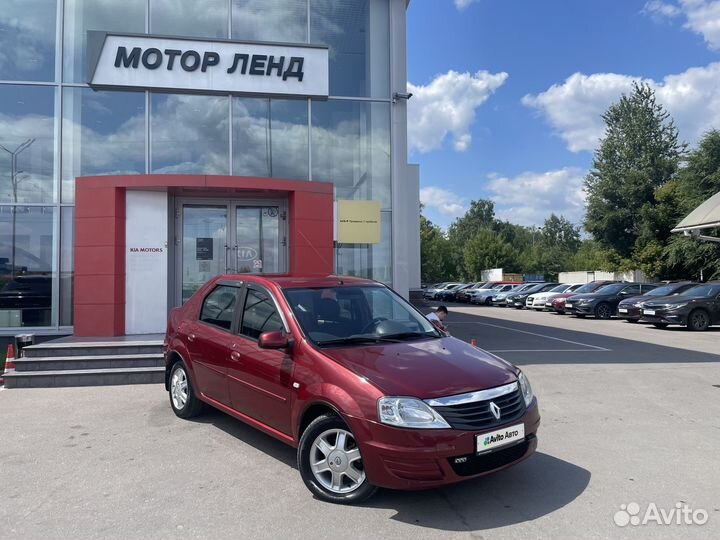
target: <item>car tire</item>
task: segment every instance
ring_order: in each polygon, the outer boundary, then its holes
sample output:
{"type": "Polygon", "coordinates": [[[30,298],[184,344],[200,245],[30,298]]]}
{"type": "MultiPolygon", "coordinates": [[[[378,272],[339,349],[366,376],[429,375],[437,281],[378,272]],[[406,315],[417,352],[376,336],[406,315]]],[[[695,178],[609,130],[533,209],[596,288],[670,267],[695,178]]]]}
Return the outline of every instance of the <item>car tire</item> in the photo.
{"type": "Polygon", "coordinates": [[[193,386],[189,377],[187,368],[183,361],[178,361],[172,367],[169,379],[169,391],[170,403],[174,413],[180,418],[187,419],[194,417],[200,414],[203,408],[203,403],[196,396],[193,386]]]}
{"type": "Polygon", "coordinates": [[[596,319],[605,320],[609,320],[612,316],[612,307],[607,302],[602,302],[595,307],[594,314],[596,319]]]}
{"type": "Polygon", "coordinates": [[[486,306],[491,306],[492,304],[492,302],[490,298],[487,298],[484,303],[485,303],[486,306]]]}
{"type": "Polygon", "coordinates": [[[359,448],[349,427],[339,416],[329,413],[320,416],[311,422],[302,434],[297,453],[298,469],[307,488],[318,498],[328,502],[340,504],[354,504],[366,500],[376,492],[377,488],[370,483],[363,469],[359,448]],[[354,479],[343,471],[335,472],[331,470],[330,459],[336,453],[336,466],[343,467],[345,471],[352,469],[354,479]],[[325,470],[313,471],[312,463],[320,464],[317,459],[326,456],[325,470]],[[342,449],[336,449],[341,432],[344,436],[342,449]],[[320,449],[324,440],[331,453],[326,454],[320,449]],[[359,472],[362,480],[356,479],[359,472]],[[359,467],[352,464],[359,461],[359,467]],[[335,446],[332,446],[333,436],[335,446]],[[351,453],[354,459],[349,457],[351,453]]]}
{"type": "Polygon", "coordinates": [[[653,323],[653,326],[659,329],[665,329],[670,325],[667,323],[653,323]]]}
{"type": "Polygon", "coordinates": [[[710,319],[709,315],[706,310],[700,309],[695,309],[688,315],[687,322],[687,326],[689,330],[696,331],[705,331],[710,325],[710,319]]]}

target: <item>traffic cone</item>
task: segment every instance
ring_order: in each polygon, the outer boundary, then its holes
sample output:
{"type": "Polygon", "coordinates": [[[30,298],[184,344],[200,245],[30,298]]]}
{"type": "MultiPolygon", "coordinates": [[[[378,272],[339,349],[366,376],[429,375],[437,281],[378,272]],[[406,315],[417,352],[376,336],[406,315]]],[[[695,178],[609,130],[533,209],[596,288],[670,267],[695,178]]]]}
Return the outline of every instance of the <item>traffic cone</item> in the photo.
{"type": "Polygon", "coordinates": [[[476,347],[477,345],[476,339],[474,338],[472,338],[470,344],[472,345],[470,346],[476,347]]]}
{"type": "Polygon", "coordinates": [[[4,375],[10,373],[15,372],[15,361],[14,363],[15,357],[14,346],[11,342],[8,347],[5,366],[4,372],[0,378],[0,385],[4,385],[4,375]]]}

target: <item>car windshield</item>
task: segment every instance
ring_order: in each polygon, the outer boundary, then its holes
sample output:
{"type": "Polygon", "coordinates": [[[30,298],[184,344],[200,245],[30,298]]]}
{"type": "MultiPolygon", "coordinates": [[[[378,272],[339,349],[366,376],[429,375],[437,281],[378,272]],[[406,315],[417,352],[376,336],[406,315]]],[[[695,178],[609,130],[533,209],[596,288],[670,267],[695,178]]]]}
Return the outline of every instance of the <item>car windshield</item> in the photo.
{"type": "Polygon", "coordinates": [[[565,292],[570,286],[566,284],[562,284],[553,288],[546,292],[556,293],[554,292],[565,292]]]}
{"type": "Polygon", "coordinates": [[[404,341],[437,338],[441,335],[427,319],[403,299],[385,287],[367,285],[369,286],[345,286],[320,288],[285,289],[284,294],[300,326],[311,341],[320,346],[358,345],[385,342],[394,343],[404,341]]]}
{"type": "Polygon", "coordinates": [[[646,293],[647,296],[656,296],[658,297],[663,296],[667,296],[671,295],[676,294],[677,290],[683,287],[683,285],[675,284],[669,284],[664,286],[658,287],[646,293]]]}
{"type": "Polygon", "coordinates": [[[599,290],[596,283],[591,282],[584,285],[579,288],[575,291],[574,292],[579,294],[592,292],[596,290],[599,290]]]}
{"type": "Polygon", "coordinates": [[[706,284],[704,285],[699,285],[686,290],[679,294],[683,296],[696,297],[713,297],[720,294],[720,284],[714,285],[706,284]]]}
{"type": "Polygon", "coordinates": [[[618,284],[613,284],[605,286],[601,288],[596,291],[597,292],[605,294],[615,294],[619,292],[628,285],[624,283],[616,283],[618,284]]]}

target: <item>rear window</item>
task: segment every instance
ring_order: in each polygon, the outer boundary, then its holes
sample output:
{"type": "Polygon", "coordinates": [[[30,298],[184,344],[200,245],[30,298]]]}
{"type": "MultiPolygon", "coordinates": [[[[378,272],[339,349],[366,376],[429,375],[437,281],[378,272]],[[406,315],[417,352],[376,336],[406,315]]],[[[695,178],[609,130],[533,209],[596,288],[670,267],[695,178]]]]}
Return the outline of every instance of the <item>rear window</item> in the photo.
{"type": "Polygon", "coordinates": [[[240,292],[239,288],[220,285],[215,288],[205,299],[203,303],[200,316],[200,321],[229,331],[231,329],[240,292]]]}

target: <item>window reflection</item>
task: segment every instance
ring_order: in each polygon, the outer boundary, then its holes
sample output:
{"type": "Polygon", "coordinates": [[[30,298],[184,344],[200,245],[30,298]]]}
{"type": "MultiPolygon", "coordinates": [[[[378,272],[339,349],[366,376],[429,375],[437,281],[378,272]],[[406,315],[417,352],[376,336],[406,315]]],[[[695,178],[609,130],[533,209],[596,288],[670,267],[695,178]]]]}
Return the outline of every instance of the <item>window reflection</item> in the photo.
{"type": "Polygon", "coordinates": [[[73,262],[74,252],[74,207],[62,207],[60,217],[60,293],[59,322],[60,326],[69,326],[73,324],[73,302],[74,280],[74,266],[73,262]]]}
{"type": "Polygon", "coordinates": [[[391,212],[381,212],[381,243],[372,245],[364,244],[353,245],[349,244],[340,244],[336,249],[336,271],[338,275],[354,276],[374,279],[391,286],[392,282],[392,267],[391,248],[392,244],[391,233],[391,212]]]}
{"type": "Polygon", "coordinates": [[[152,172],[163,174],[229,174],[229,106],[227,97],[165,94],[152,94],[150,119],[152,172]]]}
{"type": "Polygon", "coordinates": [[[330,51],[330,95],[337,96],[380,97],[389,98],[389,2],[385,0],[310,0],[310,42],[329,45],[330,51]]]}
{"type": "Polygon", "coordinates": [[[0,206],[0,326],[12,327],[27,326],[47,326],[51,324],[53,230],[53,221],[54,207],[22,206],[0,206]]]}
{"type": "Polygon", "coordinates": [[[63,202],[72,202],[74,198],[74,183],[77,176],[123,174],[141,174],[145,172],[145,94],[137,92],[98,92],[85,88],[63,88],[63,123],[62,127],[63,159],[63,173],[62,196],[63,202]]]}
{"type": "Polygon", "coordinates": [[[307,0],[232,0],[232,39],[249,40],[307,43],[307,0]]]}
{"type": "Polygon", "coordinates": [[[233,98],[233,175],[303,179],[308,179],[308,148],[309,142],[307,100],[276,100],[233,98]]]}
{"type": "Polygon", "coordinates": [[[53,81],[55,77],[56,0],[3,0],[0,12],[0,78],[6,80],[29,81],[53,81]]]}
{"type": "Polygon", "coordinates": [[[55,127],[54,108],[54,87],[4,85],[0,87],[0,201],[13,203],[50,202],[54,201],[54,131],[55,127]]]}
{"type": "Polygon", "coordinates": [[[291,100],[270,100],[271,114],[272,172],[274,178],[308,179],[309,160],[308,107],[307,101],[291,100]]]}
{"type": "Polygon", "coordinates": [[[269,119],[269,99],[233,98],[233,174],[243,176],[270,177],[270,142],[269,119]]]}
{"type": "Polygon", "coordinates": [[[380,201],[382,209],[387,209],[391,207],[390,186],[390,112],[388,103],[379,103],[340,101],[329,100],[325,102],[313,101],[312,106],[312,174],[314,180],[331,182],[335,184],[336,199],[363,199],[380,201]]]}
{"type": "Polygon", "coordinates": [[[196,0],[150,0],[150,32],[156,34],[213,38],[228,38],[228,0],[204,0],[200,3],[196,0]]]}
{"type": "Polygon", "coordinates": [[[86,48],[87,30],[94,30],[112,32],[145,33],[146,0],[65,0],[63,64],[64,68],[63,77],[66,82],[75,82],[80,83],[87,82],[87,63],[86,48]]]}

